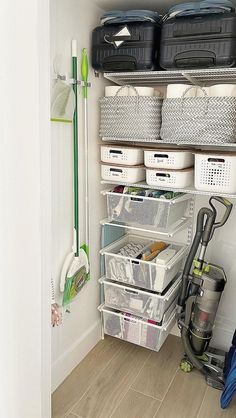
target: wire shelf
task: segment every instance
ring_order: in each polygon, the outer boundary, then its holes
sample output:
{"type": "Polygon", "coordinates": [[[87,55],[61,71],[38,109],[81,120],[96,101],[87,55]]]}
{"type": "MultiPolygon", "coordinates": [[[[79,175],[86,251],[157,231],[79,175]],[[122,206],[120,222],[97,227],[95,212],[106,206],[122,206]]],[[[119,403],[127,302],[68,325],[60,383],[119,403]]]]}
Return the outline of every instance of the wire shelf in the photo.
{"type": "Polygon", "coordinates": [[[172,188],[157,186],[152,186],[148,185],[144,182],[134,183],[117,182],[113,181],[107,181],[103,180],[102,179],[101,184],[114,185],[119,185],[131,187],[139,187],[148,189],[159,190],[163,190],[176,192],[187,193],[195,195],[215,196],[215,195],[233,199],[236,199],[236,194],[230,194],[214,192],[209,192],[196,190],[194,187],[184,188],[172,188]]]}
{"type": "Polygon", "coordinates": [[[109,80],[116,84],[121,85],[129,84],[142,85],[160,85],[174,83],[181,83],[185,82],[200,85],[207,85],[219,83],[236,83],[236,68],[216,68],[214,69],[206,69],[184,70],[161,71],[135,72],[130,72],[104,73],[104,77],[109,80]]]}
{"type": "Polygon", "coordinates": [[[100,222],[104,227],[104,225],[121,228],[129,230],[134,230],[142,232],[165,236],[170,237],[172,237],[179,232],[187,228],[191,225],[192,221],[193,220],[189,217],[183,217],[180,221],[173,226],[168,229],[165,230],[161,228],[158,229],[144,228],[132,225],[122,224],[117,222],[111,221],[108,220],[110,219],[105,219],[100,222]]]}
{"type": "Polygon", "coordinates": [[[223,150],[224,149],[230,151],[228,150],[234,151],[234,149],[236,153],[236,142],[234,143],[203,143],[177,143],[179,142],[173,143],[174,142],[169,143],[160,139],[158,139],[154,142],[155,141],[149,141],[147,138],[146,140],[137,138],[137,139],[122,138],[104,137],[103,136],[102,141],[105,142],[115,143],[119,144],[119,142],[124,142],[131,143],[135,145],[137,143],[140,147],[141,142],[143,147],[161,148],[160,147],[166,148],[166,147],[170,148],[177,147],[190,148],[207,149],[211,148],[210,149],[214,148],[216,151],[218,147],[222,152],[223,150]]]}

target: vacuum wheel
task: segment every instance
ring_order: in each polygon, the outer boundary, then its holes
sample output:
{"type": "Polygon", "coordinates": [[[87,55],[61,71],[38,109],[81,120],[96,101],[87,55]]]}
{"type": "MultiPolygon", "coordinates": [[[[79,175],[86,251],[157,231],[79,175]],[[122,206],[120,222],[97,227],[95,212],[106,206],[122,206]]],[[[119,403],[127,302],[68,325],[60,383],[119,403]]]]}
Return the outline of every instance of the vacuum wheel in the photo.
{"type": "Polygon", "coordinates": [[[183,358],[180,363],[180,368],[183,372],[187,373],[190,373],[193,369],[193,365],[187,358],[183,358]]]}

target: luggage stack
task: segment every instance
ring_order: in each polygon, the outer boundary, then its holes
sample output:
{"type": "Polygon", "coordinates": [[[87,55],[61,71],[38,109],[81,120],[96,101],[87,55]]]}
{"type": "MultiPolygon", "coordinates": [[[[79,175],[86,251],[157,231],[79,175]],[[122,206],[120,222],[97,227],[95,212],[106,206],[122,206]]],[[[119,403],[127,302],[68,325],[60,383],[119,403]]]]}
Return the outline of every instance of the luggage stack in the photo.
{"type": "Polygon", "coordinates": [[[95,71],[100,72],[139,71],[186,69],[226,67],[234,67],[236,63],[236,15],[233,3],[227,0],[218,1],[206,0],[199,2],[185,3],[172,7],[165,16],[161,16],[157,11],[137,10],[105,12],[101,20],[101,25],[94,29],[92,36],[92,65],[95,71]]]}

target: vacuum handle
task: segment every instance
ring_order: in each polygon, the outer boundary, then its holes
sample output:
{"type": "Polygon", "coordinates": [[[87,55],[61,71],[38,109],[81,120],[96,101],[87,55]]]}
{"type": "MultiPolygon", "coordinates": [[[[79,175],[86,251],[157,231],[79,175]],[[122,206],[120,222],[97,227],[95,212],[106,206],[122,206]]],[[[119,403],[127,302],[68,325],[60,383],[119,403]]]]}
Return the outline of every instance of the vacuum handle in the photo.
{"type": "Polygon", "coordinates": [[[212,230],[211,239],[213,235],[215,230],[216,229],[223,226],[227,221],[231,213],[233,206],[233,205],[228,199],[218,196],[212,196],[209,202],[211,207],[214,212],[215,213],[216,213],[216,209],[212,202],[215,200],[224,205],[226,209],[224,214],[222,218],[219,222],[214,223],[212,230]]]}

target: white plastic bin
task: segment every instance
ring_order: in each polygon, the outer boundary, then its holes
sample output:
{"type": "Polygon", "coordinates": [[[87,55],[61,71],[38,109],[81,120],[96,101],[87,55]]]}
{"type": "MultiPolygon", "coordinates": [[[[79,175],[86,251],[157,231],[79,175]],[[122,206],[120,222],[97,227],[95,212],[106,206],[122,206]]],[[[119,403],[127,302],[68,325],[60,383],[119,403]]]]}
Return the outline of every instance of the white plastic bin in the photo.
{"type": "Polygon", "coordinates": [[[179,276],[161,295],[153,292],[144,291],[130,286],[125,286],[105,278],[101,279],[100,282],[104,285],[105,305],[111,308],[118,309],[131,314],[140,316],[147,319],[151,319],[158,322],[161,322],[164,314],[177,296],[181,285],[181,279],[179,276]]]}
{"type": "Polygon", "coordinates": [[[189,168],[181,170],[175,170],[153,169],[146,169],[146,180],[147,184],[153,186],[181,188],[185,188],[193,185],[194,176],[194,172],[193,168],[189,168]]]}
{"type": "Polygon", "coordinates": [[[145,170],[144,166],[127,166],[107,164],[102,163],[101,166],[101,176],[103,180],[121,182],[134,183],[142,181],[145,179],[145,170]]]}
{"type": "Polygon", "coordinates": [[[133,147],[118,146],[112,145],[102,145],[101,148],[101,161],[107,163],[117,164],[124,165],[132,165],[130,166],[140,165],[144,163],[144,152],[142,149],[133,147]]]}
{"type": "Polygon", "coordinates": [[[144,320],[138,317],[130,316],[129,314],[125,314],[119,311],[116,311],[104,306],[105,307],[100,307],[103,316],[104,332],[106,334],[150,349],[158,352],[168,336],[176,322],[175,315],[175,309],[169,310],[163,318],[163,325],[159,326],[155,324],[150,320],[144,320]]]}
{"type": "Polygon", "coordinates": [[[145,164],[146,167],[164,169],[176,169],[181,170],[193,166],[194,158],[193,154],[191,150],[186,150],[164,149],[155,149],[151,150],[144,150],[145,164]]]}
{"type": "Polygon", "coordinates": [[[161,198],[154,198],[117,193],[108,191],[103,192],[107,197],[107,209],[109,221],[121,222],[127,225],[144,227],[148,229],[155,229],[160,228],[165,230],[181,222],[181,221],[186,214],[192,195],[187,194],[170,199],[161,198]]]}
{"type": "Polygon", "coordinates": [[[236,193],[236,153],[212,152],[208,152],[205,153],[203,152],[195,154],[195,187],[197,190],[225,193],[236,193]]]}
{"type": "Polygon", "coordinates": [[[119,282],[126,283],[133,286],[158,292],[162,292],[166,288],[176,275],[180,272],[185,255],[188,247],[179,243],[165,242],[169,244],[168,248],[176,251],[176,252],[172,259],[165,264],[162,263],[155,260],[150,262],[135,258],[138,254],[133,257],[124,256],[118,253],[124,246],[131,243],[149,245],[157,241],[155,240],[141,237],[137,235],[127,234],[125,236],[101,250],[101,254],[105,256],[105,267],[106,277],[112,280],[119,282]]]}

